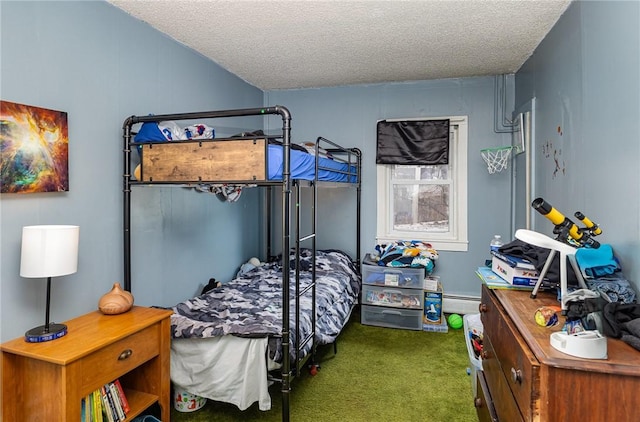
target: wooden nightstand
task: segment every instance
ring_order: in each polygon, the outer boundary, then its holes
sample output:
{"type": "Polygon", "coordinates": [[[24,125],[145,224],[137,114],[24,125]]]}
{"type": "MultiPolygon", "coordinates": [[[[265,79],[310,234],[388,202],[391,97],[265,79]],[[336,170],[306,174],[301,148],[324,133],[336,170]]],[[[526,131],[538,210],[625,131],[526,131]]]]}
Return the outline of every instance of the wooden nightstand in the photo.
{"type": "Polygon", "coordinates": [[[134,306],[130,311],[123,314],[108,316],[96,311],[66,322],[69,334],[59,339],[42,343],[28,343],[21,337],[0,345],[2,356],[2,415],[5,421],[81,421],[81,399],[101,386],[116,379],[121,379],[131,410],[127,416],[127,422],[155,403],[159,403],[162,421],[170,421],[170,310],[134,306]]]}

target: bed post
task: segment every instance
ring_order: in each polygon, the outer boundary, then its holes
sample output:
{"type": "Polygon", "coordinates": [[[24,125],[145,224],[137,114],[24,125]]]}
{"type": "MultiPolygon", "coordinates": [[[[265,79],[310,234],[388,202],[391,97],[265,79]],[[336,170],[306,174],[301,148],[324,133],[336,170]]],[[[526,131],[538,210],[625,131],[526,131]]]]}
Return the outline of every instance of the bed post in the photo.
{"type": "Polygon", "coordinates": [[[357,207],[356,214],[357,212],[356,237],[357,235],[356,244],[356,252],[357,268],[360,269],[361,259],[361,189],[361,185],[362,155],[361,150],[357,148],[353,148],[352,151],[356,154],[357,158],[357,207]]]}
{"type": "Polygon", "coordinates": [[[131,204],[130,200],[131,194],[130,178],[131,174],[130,163],[130,153],[131,129],[134,119],[134,115],[125,120],[123,127],[123,150],[124,154],[123,181],[123,230],[124,234],[123,239],[124,269],[123,267],[124,275],[123,284],[126,291],[131,291],[131,257],[130,218],[131,204]]]}
{"type": "Polygon", "coordinates": [[[281,373],[282,377],[282,385],[281,389],[282,397],[282,422],[288,422],[290,418],[289,400],[290,396],[290,378],[291,374],[290,349],[289,291],[290,287],[289,269],[290,229],[291,177],[290,168],[290,126],[291,116],[289,112],[285,107],[275,105],[274,109],[282,116],[283,146],[282,205],[282,259],[283,263],[282,274],[282,287],[283,291],[282,298],[282,320],[283,325],[282,330],[283,362],[281,373]]]}
{"type": "Polygon", "coordinates": [[[271,185],[268,185],[265,190],[265,196],[264,198],[265,202],[264,206],[266,210],[266,220],[263,221],[266,226],[266,254],[265,261],[271,261],[272,257],[272,244],[271,246],[272,238],[272,220],[272,189],[271,185]]]}

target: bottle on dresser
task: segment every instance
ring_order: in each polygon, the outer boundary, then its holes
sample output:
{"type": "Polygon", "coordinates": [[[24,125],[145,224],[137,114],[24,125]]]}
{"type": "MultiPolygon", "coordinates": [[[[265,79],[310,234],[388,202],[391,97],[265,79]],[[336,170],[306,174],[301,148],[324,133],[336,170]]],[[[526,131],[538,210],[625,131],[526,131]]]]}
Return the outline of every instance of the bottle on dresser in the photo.
{"type": "Polygon", "coordinates": [[[503,241],[502,240],[501,235],[494,235],[494,236],[490,243],[490,251],[495,251],[497,252],[500,247],[504,245],[503,241]]]}

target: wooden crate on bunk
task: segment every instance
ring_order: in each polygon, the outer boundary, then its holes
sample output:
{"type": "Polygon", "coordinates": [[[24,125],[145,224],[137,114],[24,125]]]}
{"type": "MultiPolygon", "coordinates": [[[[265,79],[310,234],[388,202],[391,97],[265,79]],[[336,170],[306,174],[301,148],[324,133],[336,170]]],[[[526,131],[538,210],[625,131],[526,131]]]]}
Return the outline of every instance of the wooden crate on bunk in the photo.
{"type": "Polygon", "coordinates": [[[209,182],[220,181],[261,181],[266,180],[266,139],[246,139],[242,140],[184,141],[149,144],[142,145],[141,182],[190,182],[205,181],[209,182]]]}

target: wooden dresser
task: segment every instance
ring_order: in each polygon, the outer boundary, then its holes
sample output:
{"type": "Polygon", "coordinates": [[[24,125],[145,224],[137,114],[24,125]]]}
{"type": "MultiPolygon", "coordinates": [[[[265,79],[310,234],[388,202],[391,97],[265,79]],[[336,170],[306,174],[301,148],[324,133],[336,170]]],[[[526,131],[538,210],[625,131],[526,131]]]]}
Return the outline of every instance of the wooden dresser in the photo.
{"type": "Polygon", "coordinates": [[[595,360],[578,358],[559,352],[550,345],[550,333],[560,330],[565,317],[560,317],[561,323],[553,328],[539,327],[534,320],[534,313],[539,306],[558,305],[555,295],[543,292],[539,293],[536,299],[531,299],[529,291],[491,290],[483,285],[480,309],[484,330],[482,363],[483,371],[478,371],[478,392],[475,401],[480,421],[495,420],[506,422],[524,421],[593,422],[613,421],[618,422],[640,420],[640,352],[620,340],[608,339],[608,360],[595,360]]]}
{"type": "Polygon", "coordinates": [[[131,310],[123,314],[108,316],[96,311],[66,322],[68,334],[59,339],[42,343],[28,343],[21,337],[2,344],[2,419],[6,421],[33,421],[64,422],[81,421],[81,399],[108,382],[120,379],[131,409],[127,416],[128,422],[157,402],[160,407],[162,421],[170,421],[170,317],[172,311],[134,306],[131,310]]]}

